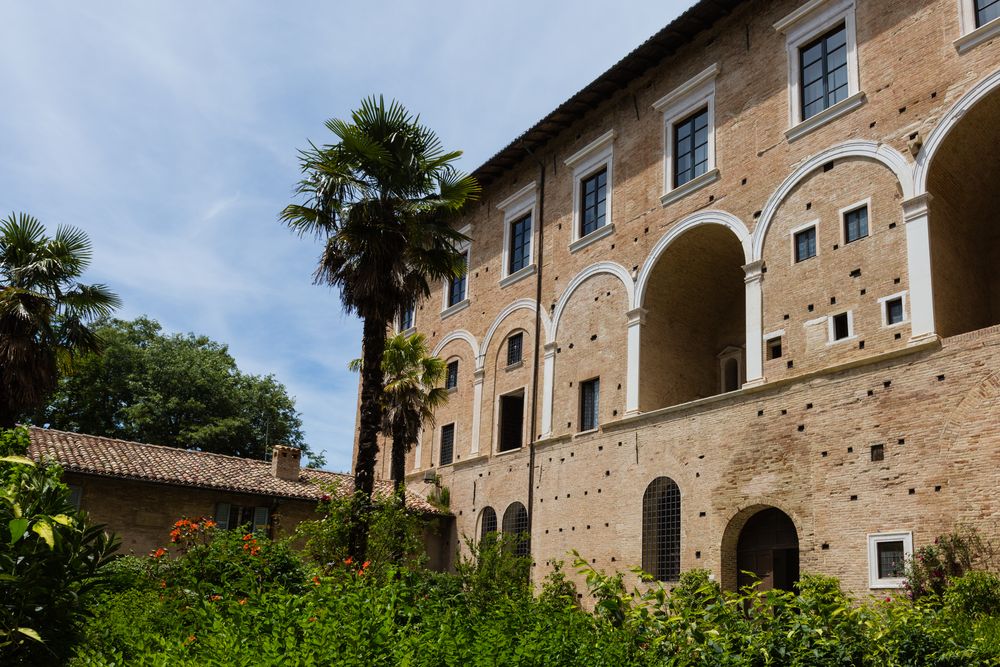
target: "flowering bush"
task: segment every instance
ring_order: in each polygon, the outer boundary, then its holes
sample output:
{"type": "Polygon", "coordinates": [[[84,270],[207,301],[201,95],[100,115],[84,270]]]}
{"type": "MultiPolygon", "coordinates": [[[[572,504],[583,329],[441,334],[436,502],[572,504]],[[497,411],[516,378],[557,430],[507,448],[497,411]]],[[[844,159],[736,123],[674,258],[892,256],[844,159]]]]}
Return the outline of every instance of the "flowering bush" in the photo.
{"type": "Polygon", "coordinates": [[[907,562],[905,572],[905,587],[911,598],[915,600],[928,595],[940,598],[951,581],[978,566],[988,568],[992,566],[994,558],[993,547],[976,531],[967,527],[961,527],[953,532],[937,537],[932,544],[917,549],[912,558],[907,562]]]}

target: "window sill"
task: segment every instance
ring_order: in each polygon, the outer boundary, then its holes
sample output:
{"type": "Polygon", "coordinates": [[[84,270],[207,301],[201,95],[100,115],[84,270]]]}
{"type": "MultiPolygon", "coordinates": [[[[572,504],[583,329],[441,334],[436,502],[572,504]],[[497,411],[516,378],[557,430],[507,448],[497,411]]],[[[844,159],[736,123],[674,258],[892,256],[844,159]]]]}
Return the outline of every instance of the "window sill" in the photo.
{"type": "Polygon", "coordinates": [[[872,590],[887,589],[900,589],[904,588],[904,579],[884,579],[870,582],[869,588],[872,590]]]}
{"type": "Polygon", "coordinates": [[[502,451],[498,450],[495,454],[495,456],[504,456],[509,455],[520,452],[524,449],[523,445],[517,448],[502,451]]]}
{"type": "Polygon", "coordinates": [[[980,44],[990,40],[1000,35],[1000,19],[995,19],[955,40],[953,43],[958,53],[963,54],[980,44]]]}
{"type": "Polygon", "coordinates": [[[573,436],[574,439],[598,433],[600,430],[600,426],[594,428],[582,431],[576,432],[573,436]]]}
{"type": "Polygon", "coordinates": [[[443,320],[469,307],[471,301],[467,298],[441,311],[440,318],[443,320]]]}
{"type": "Polygon", "coordinates": [[[896,329],[904,326],[911,323],[909,320],[904,320],[891,324],[883,324],[882,328],[887,330],[896,329]]]}
{"type": "Polygon", "coordinates": [[[517,282],[527,277],[535,274],[536,270],[536,265],[532,263],[517,271],[505,277],[499,281],[500,288],[504,288],[517,282]]]}
{"type": "Polygon", "coordinates": [[[838,345],[848,342],[852,341],[857,340],[858,336],[855,334],[850,336],[836,340],[827,342],[827,347],[838,345]]]}
{"type": "Polygon", "coordinates": [[[661,196],[661,205],[665,207],[692,193],[701,189],[719,180],[720,176],[719,170],[715,168],[697,177],[661,196]]]}
{"type": "Polygon", "coordinates": [[[505,367],[505,371],[510,372],[522,368],[524,365],[523,358],[522,360],[509,364],[505,367]]]}
{"type": "Polygon", "coordinates": [[[613,223],[609,223],[570,244],[569,249],[572,254],[613,233],[614,229],[613,223]]]}
{"type": "Polygon", "coordinates": [[[399,335],[407,336],[407,337],[415,333],[416,331],[416,326],[412,326],[408,328],[399,332],[398,331],[399,335]]]}
{"type": "Polygon", "coordinates": [[[789,144],[804,136],[851,112],[865,104],[866,98],[864,92],[858,92],[806,120],[799,123],[785,132],[789,144]]]}
{"type": "Polygon", "coordinates": [[[457,386],[452,386],[454,387],[448,387],[446,388],[446,392],[450,394],[452,393],[456,393],[458,390],[457,386]]]}

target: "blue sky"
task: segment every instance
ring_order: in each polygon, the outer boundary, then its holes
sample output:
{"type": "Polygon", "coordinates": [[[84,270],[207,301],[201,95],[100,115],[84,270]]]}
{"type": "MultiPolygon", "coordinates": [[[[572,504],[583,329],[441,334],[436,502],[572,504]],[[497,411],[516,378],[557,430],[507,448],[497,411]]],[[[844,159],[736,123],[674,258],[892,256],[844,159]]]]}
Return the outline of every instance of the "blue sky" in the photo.
{"type": "Polygon", "coordinates": [[[298,177],[297,149],[329,140],[323,122],[330,117],[346,117],[364,96],[380,93],[398,99],[440,135],[447,148],[465,150],[460,166],[470,171],[680,13],[691,0],[539,2],[271,2],[7,2],[0,16],[5,28],[0,45],[0,212],[28,211],[48,226],[71,224],[88,231],[96,251],[87,281],[107,283],[124,298],[123,319],[149,314],[171,332],[198,332],[226,343],[243,371],[275,374],[296,398],[310,446],[327,453],[327,468],[349,470],[358,380],[345,367],[360,349],[360,322],[342,314],[336,292],[310,283],[319,248],[316,241],[295,237],[276,220],[298,177]]]}

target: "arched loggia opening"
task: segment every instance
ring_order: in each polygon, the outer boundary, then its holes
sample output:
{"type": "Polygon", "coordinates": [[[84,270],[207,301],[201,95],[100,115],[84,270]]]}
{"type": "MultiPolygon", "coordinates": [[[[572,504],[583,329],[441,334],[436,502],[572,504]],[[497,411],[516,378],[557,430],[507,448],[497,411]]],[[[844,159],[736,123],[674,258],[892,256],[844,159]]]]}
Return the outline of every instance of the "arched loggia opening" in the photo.
{"type": "Polygon", "coordinates": [[[703,224],[685,231],[664,250],[650,273],[643,304],[646,311],[646,320],[641,333],[640,409],[644,412],[739,389],[746,376],[745,259],[743,246],[732,230],[720,224],[703,224]]]}
{"type": "Polygon", "coordinates": [[[927,173],[927,190],[931,195],[929,206],[929,226],[935,325],[940,336],[951,336],[1000,324],[1000,219],[1000,188],[995,187],[1000,180],[1000,89],[995,89],[980,100],[957,121],[933,155],[927,173]]]}

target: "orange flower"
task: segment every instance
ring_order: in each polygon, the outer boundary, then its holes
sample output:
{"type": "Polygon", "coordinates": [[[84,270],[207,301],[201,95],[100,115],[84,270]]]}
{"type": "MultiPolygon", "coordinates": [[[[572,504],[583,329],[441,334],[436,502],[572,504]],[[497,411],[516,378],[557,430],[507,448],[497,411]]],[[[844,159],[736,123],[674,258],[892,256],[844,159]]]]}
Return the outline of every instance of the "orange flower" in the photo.
{"type": "Polygon", "coordinates": [[[152,558],[160,558],[164,556],[167,552],[166,548],[160,547],[154,551],[150,554],[152,558]]]}
{"type": "Polygon", "coordinates": [[[252,533],[244,535],[242,539],[244,542],[249,541],[254,539],[254,537],[252,533]]]}
{"type": "Polygon", "coordinates": [[[311,581],[315,584],[313,585],[319,586],[321,582],[320,578],[318,576],[314,576],[311,581]]]}
{"type": "Polygon", "coordinates": [[[246,605],[247,603],[247,599],[245,598],[239,600],[239,604],[242,605],[246,605]]]}
{"type": "Polygon", "coordinates": [[[364,570],[368,568],[371,562],[366,560],[362,565],[362,568],[360,569],[364,570]]]}
{"type": "Polygon", "coordinates": [[[348,566],[350,566],[353,562],[353,558],[349,556],[349,557],[344,560],[344,564],[348,566]]]}
{"type": "Polygon", "coordinates": [[[205,528],[214,528],[217,524],[217,523],[211,520],[209,520],[204,523],[205,528]]]}
{"type": "Polygon", "coordinates": [[[167,584],[165,580],[161,580],[160,584],[161,588],[166,588],[167,584]]]}
{"type": "Polygon", "coordinates": [[[317,617],[309,617],[308,620],[310,622],[315,622],[317,621],[317,617]]]}
{"type": "Polygon", "coordinates": [[[195,635],[190,635],[187,639],[185,643],[188,644],[192,643],[197,640],[196,639],[195,635]]]}

